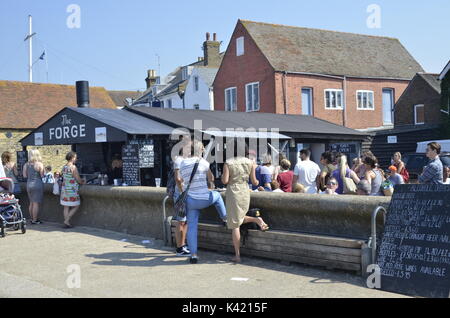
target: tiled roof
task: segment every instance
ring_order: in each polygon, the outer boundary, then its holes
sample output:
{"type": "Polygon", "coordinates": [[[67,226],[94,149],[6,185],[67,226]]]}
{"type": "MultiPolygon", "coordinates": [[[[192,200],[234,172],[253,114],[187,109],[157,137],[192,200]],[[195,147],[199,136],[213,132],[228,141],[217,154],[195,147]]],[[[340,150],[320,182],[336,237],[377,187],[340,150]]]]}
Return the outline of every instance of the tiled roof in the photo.
{"type": "Polygon", "coordinates": [[[201,120],[205,125],[204,129],[213,127],[222,130],[241,128],[246,129],[250,128],[261,129],[278,129],[281,134],[314,134],[316,137],[325,134],[337,136],[341,136],[345,135],[363,139],[369,134],[361,132],[325,121],[311,116],[301,115],[291,115],[264,113],[254,112],[250,113],[221,111],[196,110],[167,109],[147,107],[127,107],[125,109],[148,117],[175,128],[182,127],[193,130],[195,128],[194,123],[195,120],[201,120]]]}
{"type": "Polygon", "coordinates": [[[439,74],[425,73],[418,73],[417,75],[421,77],[434,89],[440,94],[441,92],[441,83],[439,79],[439,74]]]}
{"type": "MultiPolygon", "coordinates": [[[[4,80],[0,82],[0,128],[21,129],[33,129],[39,126],[60,110],[68,106],[77,106],[75,86],[70,85],[46,84],[12,81],[6,81],[4,80]]],[[[116,109],[116,106],[106,90],[101,87],[90,87],[90,107],[97,108],[109,108],[116,109]]]]}
{"type": "Polygon", "coordinates": [[[276,71],[302,72],[346,76],[407,79],[412,79],[415,74],[424,70],[403,46],[398,39],[392,38],[305,28],[239,20],[251,36],[276,71]]]}
{"type": "Polygon", "coordinates": [[[213,84],[215,78],[218,71],[218,68],[198,67],[197,68],[196,67],[197,71],[198,74],[209,87],[211,87],[213,84]]]}
{"type": "Polygon", "coordinates": [[[114,102],[117,107],[129,106],[125,99],[129,98],[133,100],[133,101],[136,100],[142,96],[143,94],[142,92],[130,91],[114,91],[108,90],[108,93],[114,102]]]}

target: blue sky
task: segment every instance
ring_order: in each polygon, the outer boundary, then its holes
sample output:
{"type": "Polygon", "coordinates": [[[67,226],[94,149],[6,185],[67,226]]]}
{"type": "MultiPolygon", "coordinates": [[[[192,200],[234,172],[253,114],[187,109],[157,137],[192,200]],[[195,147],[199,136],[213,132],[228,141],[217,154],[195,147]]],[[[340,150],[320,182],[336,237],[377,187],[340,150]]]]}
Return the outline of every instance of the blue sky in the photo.
{"type": "MultiPolygon", "coordinates": [[[[426,71],[439,73],[450,59],[450,0],[419,1],[415,0],[323,0],[319,1],[287,0],[243,0],[215,1],[193,0],[189,1],[117,0],[13,0],[2,0],[0,4],[0,79],[7,80],[27,81],[28,46],[23,40],[28,32],[28,14],[33,15],[33,31],[38,33],[33,44],[34,61],[47,48],[50,83],[74,84],[75,80],[88,79],[91,86],[103,86],[108,89],[145,90],[146,69],[158,69],[157,53],[160,57],[160,69],[163,76],[178,66],[191,63],[203,54],[201,48],[206,32],[217,33],[219,40],[224,41],[220,50],[225,51],[238,18],[256,21],[366,34],[397,37],[426,71]],[[70,14],[66,12],[69,4],[78,4],[81,10],[81,28],[68,28],[66,22],[70,14]],[[381,9],[381,28],[368,28],[366,22],[369,15],[366,8],[371,4],[377,4],[381,9]]],[[[33,68],[35,82],[46,82],[46,62],[38,61],[33,68]]]]}

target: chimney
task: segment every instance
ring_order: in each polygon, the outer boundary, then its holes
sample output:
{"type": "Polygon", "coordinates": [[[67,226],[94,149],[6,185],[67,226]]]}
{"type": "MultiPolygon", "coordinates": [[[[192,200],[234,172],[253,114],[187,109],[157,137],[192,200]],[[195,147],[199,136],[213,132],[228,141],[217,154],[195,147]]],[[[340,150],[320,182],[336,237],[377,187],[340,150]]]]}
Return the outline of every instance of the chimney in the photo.
{"type": "Polygon", "coordinates": [[[217,39],[217,35],[215,32],[213,35],[213,41],[210,40],[210,32],[206,33],[206,40],[203,45],[204,57],[204,66],[215,67],[219,67],[221,63],[220,52],[220,44],[221,44],[217,39]]]}
{"type": "Polygon", "coordinates": [[[81,108],[89,107],[89,82],[87,81],[77,81],[76,84],[76,88],[77,106],[81,108]]]}
{"type": "Polygon", "coordinates": [[[148,90],[151,86],[152,86],[157,83],[157,81],[156,70],[151,69],[149,70],[148,71],[148,75],[146,79],[145,79],[147,87],[148,90]]]}

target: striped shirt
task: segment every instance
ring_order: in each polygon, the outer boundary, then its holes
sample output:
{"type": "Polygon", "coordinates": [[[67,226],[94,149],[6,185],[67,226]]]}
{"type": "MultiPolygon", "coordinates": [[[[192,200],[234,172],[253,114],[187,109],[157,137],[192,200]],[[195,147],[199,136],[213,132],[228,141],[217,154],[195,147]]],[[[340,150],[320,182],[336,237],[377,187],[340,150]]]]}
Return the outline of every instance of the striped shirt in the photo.
{"type": "MultiPolygon", "coordinates": [[[[210,192],[207,185],[207,173],[209,170],[210,165],[205,159],[201,159],[196,173],[191,183],[190,188],[188,194],[191,198],[199,200],[209,200],[210,192]]],[[[187,158],[182,161],[180,165],[180,173],[183,180],[183,189],[185,190],[188,184],[194,167],[196,162],[198,161],[198,157],[194,157],[192,158],[187,158]]]]}

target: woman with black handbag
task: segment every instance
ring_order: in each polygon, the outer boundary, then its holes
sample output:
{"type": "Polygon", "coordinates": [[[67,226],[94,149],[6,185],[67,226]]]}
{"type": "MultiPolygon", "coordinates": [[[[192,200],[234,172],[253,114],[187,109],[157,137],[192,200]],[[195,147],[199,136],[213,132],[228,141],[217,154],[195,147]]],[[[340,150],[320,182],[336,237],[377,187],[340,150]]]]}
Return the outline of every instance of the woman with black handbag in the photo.
{"type": "Polygon", "coordinates": [[[222,221],[226,223],[226,212],[225,205],[221,196],[217,191],[212,191],[208,188],[208,184],[214,184],[214,177],[209,168],[210,163],[201,157],[204,150],[203,144],[195,139],[191,146],[191,151],[192,157],[184,159],[180,165],[180,172],[184,187],[184,191],[175,204],[175,208],[179,211],[181,206],[185,205],[188,226],[187,237],[188,246],[191,254],[190,263],[195,265],[198,261],[197,253],[198,245],[197,241],[198,225],[198,221],[201,210],[213,205],[215,206],[222,221]],[[184,200],[184,204],[182,204],[181,200],[184,200]]]}

